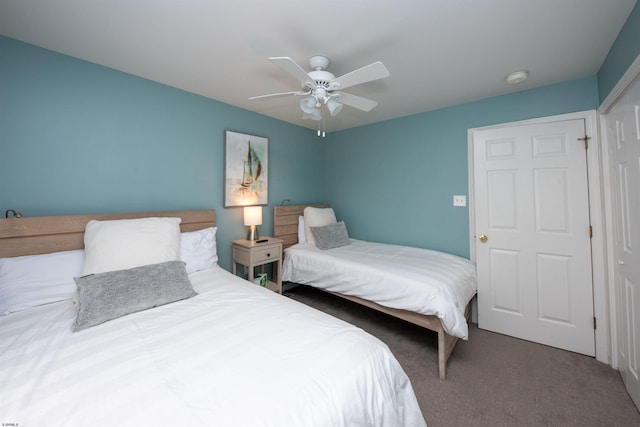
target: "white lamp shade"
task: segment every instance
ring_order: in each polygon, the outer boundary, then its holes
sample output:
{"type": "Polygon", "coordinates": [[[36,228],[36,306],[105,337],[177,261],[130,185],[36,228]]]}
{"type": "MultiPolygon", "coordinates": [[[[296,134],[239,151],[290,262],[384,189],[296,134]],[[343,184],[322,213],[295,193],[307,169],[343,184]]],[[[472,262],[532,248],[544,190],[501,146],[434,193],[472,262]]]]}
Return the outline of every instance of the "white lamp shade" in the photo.
{"type": "Polygon", "coordinates": [[[303,115],[303,119],[304,119],[317,120],[315,121],[321,120],[322,116],[319,108],[315,108],[312,112],[313,113],[304,113],[303,115]]]}
{"type": "Polygon", "coordinates": [[[311,96],[308,97],[301,100],[300,101],[300,107],[304,113],[310,114],[315,110],[317,101],[315,97],[311,96]]]}
{"type": "Polygon", "coordinates": [[[262,223],[262,206],[248,206],[244,208],[243,214],[244,218],[244,226],[261,225],[262,223]]]}
{"type": "Polygon", "coordinates": [[[331,99],[327,101],[326,105],[332,117],[339,113],[341,110],[343,106],[343,104],[333,99],[331,99]]]}

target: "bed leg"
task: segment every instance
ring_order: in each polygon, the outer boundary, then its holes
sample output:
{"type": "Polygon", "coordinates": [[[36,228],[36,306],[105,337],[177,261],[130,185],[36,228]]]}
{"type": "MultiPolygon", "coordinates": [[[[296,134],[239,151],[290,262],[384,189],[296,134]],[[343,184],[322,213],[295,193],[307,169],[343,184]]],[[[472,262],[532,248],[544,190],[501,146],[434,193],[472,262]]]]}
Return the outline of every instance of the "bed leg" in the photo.
{"type": "MultiPolygon", "coordinates": [[[[449,335],[441,327],[437,330],[438,336],[438,351],[439,377],[442,381],[446,379],[446,364],[457,343],[460,338],[449,335]]],[[[471,303],[470,301],[465,310],[465,317],[468,322],[471,314],[471,303]]]]}
{"type": "Polygon", "coordinates": [[[438,330],[438,356],[439,376],[440,380],[446,380],[446,364],[448,357],[446,353],[446,347],[447,349],[446,340],[446,333],[442,330],[438,330]]]}
{"type": "Polygon", "coordinates": [[[438,330],[438,348],[439,376],[441,380],[446,380],[446,366],[447,362],[455,347],[458,341],[458,338],[447,334],[444,330],[438,330]]]}

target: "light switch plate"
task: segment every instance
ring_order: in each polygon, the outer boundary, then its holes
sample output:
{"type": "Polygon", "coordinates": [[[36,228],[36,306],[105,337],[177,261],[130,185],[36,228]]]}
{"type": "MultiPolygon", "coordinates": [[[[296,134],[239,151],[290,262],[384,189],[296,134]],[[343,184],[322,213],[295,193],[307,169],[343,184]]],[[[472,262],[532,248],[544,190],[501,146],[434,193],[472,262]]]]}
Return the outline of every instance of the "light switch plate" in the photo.
{"type": "Polygon", "coordinates": [[[453,206],[466,206],[466,196],[464,195],[454,195],[453,198],[453,206]]]}

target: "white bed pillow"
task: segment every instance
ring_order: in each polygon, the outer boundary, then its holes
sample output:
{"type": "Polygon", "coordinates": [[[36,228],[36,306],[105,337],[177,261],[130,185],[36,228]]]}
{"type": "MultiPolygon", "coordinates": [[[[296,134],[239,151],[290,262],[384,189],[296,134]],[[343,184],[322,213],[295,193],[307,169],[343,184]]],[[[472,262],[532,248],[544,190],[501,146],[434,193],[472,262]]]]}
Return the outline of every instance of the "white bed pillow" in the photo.
{"type": "Polygon", "coordinates": [[[299,215],[298,220],[298,243],[304,244],[307,243],[306,232],[305,228],[304,217],[299,215]]]}
{"type": "Polygon", "coordinates": [[[84,250],[73,250],[47,254],[5,258],[0,259],[0,315],[5,315],[38,306],[73,298],[77,288],[73,278],[79,276],[82,270],[84,261],[84,250]]]}
{"type": "Polygon", "coordinates": [[[82,276],[92,274],[132,268],[140,266],[180,260],[180,226],[181,218],[163,217],[146,218],[101,221],[93,220],[89,221],[85,229],[84,241],[85,249],[85,261],[82,276]]]}
{"type": "Polygon", "coordinates": [[[309,227],[319,227],[337,223],[335,213],[332,208],[322,208],[306,207],[304,210],[304,224],[307,243],[312,246],[316,246],[314,237],[309,227]]]}
{"type": "Polygon", "coordinates": [[[180,259],[186,263],[186,272],[190,273],[208,268],[217,264],[218,259],[217,255],[216,238],[217,227],[210,227],[205,229],[199,230],[192,232],[185,232],[181,233],[180,240],[181,251],[180,259]]]}

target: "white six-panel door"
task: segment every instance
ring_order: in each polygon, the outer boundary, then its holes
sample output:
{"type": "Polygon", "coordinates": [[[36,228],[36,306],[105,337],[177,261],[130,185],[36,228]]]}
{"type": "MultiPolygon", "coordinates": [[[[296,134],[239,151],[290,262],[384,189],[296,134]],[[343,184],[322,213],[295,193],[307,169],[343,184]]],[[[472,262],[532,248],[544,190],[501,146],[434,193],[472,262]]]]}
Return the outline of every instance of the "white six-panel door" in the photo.
{"type": "Polygon", "coordinates": [[[611,178],[613,182],[612,195],[614,231],[614,261],[617,316],[617,345],[618,367],[631,397],[640,408],[640,77],[636,77],[634,82],[611,108],[605,118],[605,128],[611,178]]]}
{"type": "Polygon", "coordinates": [[[579,119],[546,123],[478,130],[473,132],[475,228],[475,247],[478,281],[478,324],[481,328],[593,356],[595,352],[593,316],[593,299],[586,150],[584,145],[585,121],[579,119]]]}

